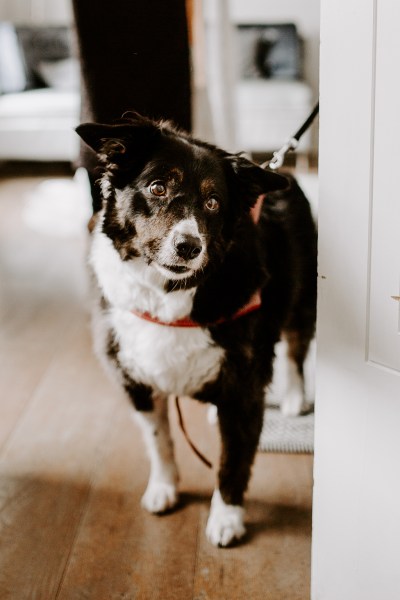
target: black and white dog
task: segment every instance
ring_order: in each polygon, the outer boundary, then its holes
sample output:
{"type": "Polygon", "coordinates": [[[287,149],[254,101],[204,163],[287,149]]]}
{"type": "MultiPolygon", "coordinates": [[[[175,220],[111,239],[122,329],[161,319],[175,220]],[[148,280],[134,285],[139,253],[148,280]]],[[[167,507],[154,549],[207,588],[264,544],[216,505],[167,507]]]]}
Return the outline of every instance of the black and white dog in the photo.
{"type": "Polygon", "coordinates": [[[265,387],[271,382],[275,343],[283,334],[287,340],[292,375],[288,391],[301,405],[303,362],[314,332],[316,285],[316,233],[308,202],[294,180],[262,169],[240,155],[232,155],[178,131],[169,125],[135,115],[115,125],[81,124],[76,132],[96,151],[103,166],[101,182],[103,205],[93,232],[90,261],[97,283],[98,297],[93,321],[96,348],[132,400],[152,464],[149,482],[141,503],[150,512],[161,513],[174,507],[178,501],[177,474],[167,416],[167,397],[171,394],[191,397],[217,405],[222,446],[217,488],[214,492],[206,533],[213,545],[226,546],[245,534],[243,500],[263,422],[265,387]],[[251,214],[261,197],[265,197],[260,215],[251,214]]]}

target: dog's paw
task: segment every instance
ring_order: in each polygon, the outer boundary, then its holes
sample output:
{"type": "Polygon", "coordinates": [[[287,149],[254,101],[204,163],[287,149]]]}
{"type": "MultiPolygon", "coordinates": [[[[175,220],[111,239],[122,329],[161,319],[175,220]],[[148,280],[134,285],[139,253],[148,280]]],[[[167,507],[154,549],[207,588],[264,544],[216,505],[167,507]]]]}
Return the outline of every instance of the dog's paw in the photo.
{"type": "Polygon", "coordinates": [[[212,425],[217,425],[218,421],[218,410],[216,406],[214,405],[210,405],[207,410],[207,419],[209,424],[212,425]]]}
{"type": "Polygon", "coordinates": [[[178,501],[178,494],[176,485],[170,483],[155,481],[149,483],[141,501],[142,506],[151,513],[158,514],[168,511],[175,507],[178,501]]]}
{"type": "Polygon", "coordinates": [[[302,389],[293,388],[287,391],[281,402],[281,410],[282,414],[286,417],[292,417],[299,416],[303,411],[305,406],[304,395],[302,389]]]}
{"type": "Polygon", "coordinates": [[[220,494],[219,490],[215,490],[213,495],[210,513],[206,529],[206,534],[208,539],[214,546],[225,547],[229,545],[234,541],[243,537],[246,531],[244,525],[244,509],[240,506],[225,504],[220,494]]]}

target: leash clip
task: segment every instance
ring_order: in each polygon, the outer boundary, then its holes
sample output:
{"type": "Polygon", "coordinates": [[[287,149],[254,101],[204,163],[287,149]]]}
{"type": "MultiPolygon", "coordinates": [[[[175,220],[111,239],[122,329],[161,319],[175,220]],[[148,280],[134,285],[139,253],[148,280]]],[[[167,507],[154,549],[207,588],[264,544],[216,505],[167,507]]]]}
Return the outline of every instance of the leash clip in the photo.
{"type": "Polygon", "coordinates": [[[303,135],[309,128],[318,114],[319,112],[319,103],[318,101],[311,113],[306,120],[295,134],[285,142],[285,144],[277,151],[273,153],[273,158],[269,162],[267,161],[260,165],[262,169],[269,168],[272,170],[277,170],[283,165],[284,159],[287,153],[292,150],[296,150],[300,140],[303,135]]]}
{"type": "Polygon", "coordinates": [[[297,148],[299,142],[295,137],[291,137],[278,151],[273,152],[273,157],[268,166],[270,169],[275,170],[279,169],[283,164],[285,156],[288,152],[297,148]]]}

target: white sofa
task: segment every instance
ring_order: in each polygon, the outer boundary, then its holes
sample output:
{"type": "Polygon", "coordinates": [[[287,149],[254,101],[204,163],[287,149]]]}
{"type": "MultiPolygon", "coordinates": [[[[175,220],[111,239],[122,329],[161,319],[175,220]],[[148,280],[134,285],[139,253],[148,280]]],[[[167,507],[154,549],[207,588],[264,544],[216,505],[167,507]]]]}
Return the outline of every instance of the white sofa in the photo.
{"type": "Polygon", "coordinates": [[[80,93],[75,90],[59,90],[51,88],[43,88],[4,95],[0,96],[0,160],[55,161],[65,161],[72,162],[78,157],[79,149],[79,138],[73,129],[79,124],[80,102],[80,93]]]}
{"type": "Polygon", "coordinates": [[[72,53],[73,42],[71,28],[66,26],[26,26],[0,21],[0,160],[57,161],[73,161],[77,158],[79,150],[79,140],[74,130],[79,121],[80,107],[80,82],[79,63],[72,53]]]}

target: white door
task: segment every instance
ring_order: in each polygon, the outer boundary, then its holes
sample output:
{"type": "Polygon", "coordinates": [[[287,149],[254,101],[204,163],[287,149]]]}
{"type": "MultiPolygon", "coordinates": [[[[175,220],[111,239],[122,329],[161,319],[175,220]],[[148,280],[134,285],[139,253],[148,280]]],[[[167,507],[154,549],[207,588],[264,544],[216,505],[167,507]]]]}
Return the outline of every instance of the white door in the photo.
{"type": "Polygon", "coordinates": [[[321,0],[321,77],[318,360],[317,371],[316,432],[312,586],[312,600],[400,600],[400,334],[400,88],[400,0],[321,0]]]}

